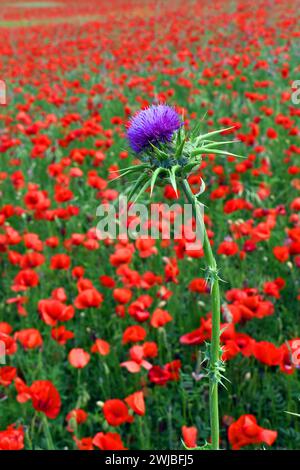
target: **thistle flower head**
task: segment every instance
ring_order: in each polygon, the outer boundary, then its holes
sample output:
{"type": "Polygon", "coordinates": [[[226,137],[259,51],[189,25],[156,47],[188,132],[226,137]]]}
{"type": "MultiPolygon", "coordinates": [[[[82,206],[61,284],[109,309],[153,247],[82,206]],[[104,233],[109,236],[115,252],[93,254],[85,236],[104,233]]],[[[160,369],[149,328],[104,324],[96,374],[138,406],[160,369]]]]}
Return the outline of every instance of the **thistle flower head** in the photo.
{"type": "MultiPolygon", "coordinates": [[[[199,127],[188,134],[183,126],[183,122],[176,110],[168,105],[159,104],[150,106],[136,114],[130,121],[127,136],[130,145],[134,152],[138,154],[141,163],[124,169],[120,171],[120,177],[138,174],[138,178],[129,190],[128,199],[134,198],[134,203],[149,187],[153,191],[155,185],[165,181],[169,182],[177,194],[177,180],[185,179],[189,174],[199,167],[203,154],[210,154],[238,156],[222,149],[222,146],[235,141],[216,141],[215,136],[229,129],[222,129],[203,134],[199,133],[199,127]]],[[[204,191],[205,187],[203,182],[199,195],[204,191]]]]}
{"type": "Polygon", "coordinates": [[[151,148],[151,144],[158,145],[162,143],[166,143],[171,141],[174,133],[176,131],[183,125],[183,123],[178,113],[170,106],[162,104],[153,105],[137,113],[130,121],[130,126],[127,133],[129,143],[134,152],[139,153],[151,148]]]}

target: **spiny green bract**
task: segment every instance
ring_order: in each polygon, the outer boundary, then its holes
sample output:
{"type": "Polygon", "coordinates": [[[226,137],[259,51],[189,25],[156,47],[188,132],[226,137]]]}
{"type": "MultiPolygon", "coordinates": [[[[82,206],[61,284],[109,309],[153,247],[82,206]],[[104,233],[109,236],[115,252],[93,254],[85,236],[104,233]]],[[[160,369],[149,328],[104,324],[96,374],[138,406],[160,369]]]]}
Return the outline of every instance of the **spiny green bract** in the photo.
{"type": "Polygon", "coordinates": [[[171,142],[163,143],[157,145],[151,144],[151,148],[140,155],[141,164],[126,168],[120,171],[120,177],[129,176],[138,174],[138,177],[131,187],[128,193],[128,199],[136,202],[142,193],[144,193],[150,187],[150,194],[152,195],[155,185],[167,182],[171,184],[177,195],[177,178],[182,179],[186,178],[199,167],[202,160],[202,155],[207,154],[214,154],[240,157],[240,156],[219,148],[225,145],[236,142],[238,140],[228,141],[219,141],[211,140],[212,137],[233,128],[221,129],[204,134],[195,136],[194,131],[188,136],[184,128],[179,129],[175,134],[171,142]]]}

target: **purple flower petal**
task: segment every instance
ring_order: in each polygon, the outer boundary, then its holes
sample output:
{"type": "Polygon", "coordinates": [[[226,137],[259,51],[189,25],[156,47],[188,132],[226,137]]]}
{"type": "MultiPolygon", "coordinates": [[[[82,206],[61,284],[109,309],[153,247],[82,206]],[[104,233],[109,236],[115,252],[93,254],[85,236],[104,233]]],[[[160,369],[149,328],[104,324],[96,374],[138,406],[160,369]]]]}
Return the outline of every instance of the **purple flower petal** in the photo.
{"type": "Polygon", "coordinates": [[[137,153],[139,153],[149,147],[150,143],[154,144],[170,142],[174,133],[174,132],[180,128],[183,124],[183,123],[178,113],[171,106],[160,104],[158,105],[153,105],[139,112],[130,121],[130,126],[127,133],[127,138],[132,149],[137,153]]]}

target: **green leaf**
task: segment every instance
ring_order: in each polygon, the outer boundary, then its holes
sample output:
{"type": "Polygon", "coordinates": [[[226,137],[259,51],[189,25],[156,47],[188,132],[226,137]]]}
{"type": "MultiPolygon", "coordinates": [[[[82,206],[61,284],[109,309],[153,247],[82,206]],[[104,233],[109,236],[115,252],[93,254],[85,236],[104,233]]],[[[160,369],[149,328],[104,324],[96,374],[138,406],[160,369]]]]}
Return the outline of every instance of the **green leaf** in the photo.
{"type": "Polygon", "coordinates": [[[182,439],[182,443],[185,449],[188,450],[192,450],[190,451],[197,450],[212,450],[212,444],[211,444],[206,441],[204,445],[203,446],[199,446],[191,448],[186,446],[183,440],[182,439]]]}
{"type": "Polygon", "coordinates": [[[134,184],[129,191],[128,196],[128,198],[129,202],[134,195],[139,189],[141,185],[143,185],[146,180],[148,180],[148,178],[146,174],[144,173],[142,173],[134,184]]]}
{"type": "Polygon", "coordinates": [[[167,153],[160,149],[150,142],[149,142],[155,153],[159,159],[160,160],[164,159],[168,159],[169,157],[169,155],[167,153]]]}
{"type": "Polygon", "coordinates": [[[184,176],[188,175],[196,166],[199,166],[200,162],[201,161],[197,161],[195,160],[190,163],[189,163],[183,167],[182,171],[183,171],[184,176]]]}
{"type": "Polygon", "coordinates": [[[181,146],[182,141],[181,128],[180,128],[177,133],[176,138],[176,146],[177,148],[180,144],[181,146]]]}
{"type": "Polygon", "coordinates": [[[199,136],[196,140],[197,140],[197,144],[203,140],[214,135],[216,135],[228,130],[230,130],[236,127],[237,126],[232,126],[228,128],[225,128],[210,132],[199,136]]]}
{"type": "Polygon", "coordinates": [[[136,171],[140,169],[140,170],[145,168],[147,167],[151,167],[146,163],[135,165],[130,166],[122,169],[111,171],[110,170],[110,174],[113,173],[120,173],[125,172],[132,169],[136,170],[136,171]]]}
{"type": "Polygon", "coordinates": [[[292,412],[287,411],[283,411],[286,413],[297,417],[300,417],[300,414],[292,412]]]}
{"type": "Polygon", "coordinates": [[[183,139],[181,143],[177,146],[176,144],[176,148],[175,157],[177,160],[182,154],[183,149],[185,144],[185,140],[183,139]]]}
{"type": "MultiPolygon", "coordinates": [[[[198,122],[198,123],[194,125],[192,129],[191,128],[190,137],[193,139],[195,139],[201,135],[201,127],[203,127],[203,122],[202,122],[198,122]]],[[[202,119],[202,121],[204,120],[206,113],[207,115],[207,110],[202,119]]]]}
{"type": "Polygon", "coordinates": [[[230,140],[232,141],[227,141],[213,142],[206,144],[205,145],[206,148],[208,148],[212,146],[216,146],[217,144],[217,146],[222,145],[235,143],[239,143],[241,141],[237,140],[230,140]]]}
{"type": "Polygon", "coordinates": [[[162,171],[166,171],[163,168],[159,167],[153,173],[151,179],[150,186],[151,188],[150,193],[150,197],[152,197],[152,195],[156,180],[159,175],[162,171]]]}
{"type": "Polygon", "coordinates": [[[175,192],[177,197],[178,197],[177,183],[176,180],[176,170],[180,167],[177,165],[175,166],[174,166],[169,170],[170,180],[172,186],[175,192]]]}
{"type": "Polygon", "coordinates": [[[117,177],[109,181],[109,183],[113,182],[117,180],[126,176],[127,175],[133,174],[141,170],[139,167],[134,167],[136,168],[129,169],[117,177]]]}
{"type": "Polygon", "coordinates": [[[147,178],[146,182],[143,184],[141,186],[138,192],[134,198],[132,202],[133,204],[137,202],[137,201],[141,195],[141,194],[147,190],[151,183],[151,181],[147,178]]]}
{"type": "Polygon", "coordinates": [[[201,183],[200,188],[197,194],[194,195],[197,197],[199,196],[205,191],[206,187],[205,183],[201,177],[201,183]]]}
{"type": "Polygon", "coordinates": [[[192,156],[198,155],[201,154],[215,154],[233,156],[239,158],[245,158],[245,157],[225,151],[213,148],[201,147],[192,152],[192,156]]]}

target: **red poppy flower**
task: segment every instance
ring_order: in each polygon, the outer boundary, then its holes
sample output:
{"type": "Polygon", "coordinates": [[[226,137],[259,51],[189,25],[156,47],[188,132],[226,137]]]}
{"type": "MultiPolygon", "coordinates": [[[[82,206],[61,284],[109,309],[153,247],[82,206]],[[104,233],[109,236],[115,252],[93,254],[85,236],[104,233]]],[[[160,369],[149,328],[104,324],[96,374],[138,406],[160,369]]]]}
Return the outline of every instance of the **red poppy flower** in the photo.
{"type": "Polygon", "coordinates": [[[144,395],[142,391],[138,391],[134,393],[125,398],[125,401],[130,408],[137,414],[141,416],[145,414],[145,408],[144,395]]]}
{"type": "Polygon", "coordinates": [[[81,266],[77,266],[72,269],[72,276],[77,279],[79,279],[83,277],[85,271],[83,267],[81,266]]]}
{"type": "Polygon", "coordinates": [[[167,323],[171,321],[172,321],[173,317],[165,310],[163,310],[159,308],[157,308],[153,313],[150,322],[151,326],[155,328],[159,328],[164,326],[167,323]]]}
{"type": "Polygon", "coordinates": [[[284,288],[285,284],[285,282],[282,278],[278,278],[273,281],[267,282],[265,282],[263,286],[265,294],[276,298],[279,299],[281,296],[280,291],[284,288]]]}
{"type": "Polygon", "coordinates": [[[78,450],[83,451],[89,451],[94,449],[93,446],[93,438],[89,437],[86,437],[79,439],[74,435],[73,438],[75,442],[78,449],[78,450]]]}
{"type": "Polygon", "coordinates": [[[292,255],[296,255],[300,254],[300,241],[293,241],[289,246],[289,253],[292,255]]]}
{"type": "Polygon", "coordinates": [[[17,344],[15,340],[10,336],[7,334],[0,332],[0,342],[1,350],[0,348],[1,354],[5,353],[7,355],[14,355],[17,350],[17,344]],[[3,352],[3,344],[5,349],[3,352]]]}
{"type": "Polygon", "coordinates": [[[179,360],[173,360],[165,365],[164,369],[170,373],[170,380],[174,381],[178,381],[180,377],[181,361],[179,360]]]}
{"type": "Polygon", "coordinates": [[[184,425],[181,429],[182,431],[183,440],[187,448],[193,448],[197,447],[197,438],[198,432],[196,427],[194,426],[188,427],[184,425]]]}
{"type": "Polygon", "coordinates": [[[117,269],[117,275],[120,276],[123,285],[129,288],[136,287],[140,287],[141,283],[141,278],[140,274],[136,271],[135,270],[131,270],[126,264],[121,264],[117,269]]]}
{"type": "Polygon", "coordinates": [[[28,297],[24,296],[18,296],[16,297],[7,299],[5,303],[10,304],[15,303],[17,306],[17,311],[20,316],[26,316],[28,315],[27,311],[24,307],[24,303],[25,305],[28,301],[28,297]]]}
{"type": "Polygon", "coordinates": [[[289,257],[289,248],[285,246],[277,246],[273,248],[273,253],[274,255],[277,259],[279,261],[282,263],[288,261],[289,257]]]}
{"type": "Polygon", "coordinates": [[[109,343],[101,339],[96,339],[95,342],[91,348],[91,352],[93,353],[97,353],[103,356],[104,356],[108,355],[110,351],[110,347],[109,343]]]}
{"type": "Polygon", "coordinates": [[[110,432],[106,433],[100,432],[95,435],[92,441],[94,445],[102,450],[126,450],[119,434],[110,432]]]}
{"type": "Polygon", "coordinates": [[[86,412],[82,409],[73,409],[67,414],[66,419],[68,423],[68,425],[67,430],[70,432],[74,432],[73,426],[75,422],[78,425],[83,423],[86,422],[88,416],[86,412]]]}
{"type": "Polygon", "coordinates": [[[69,352],[68,359],[69,361],[72,366],[79,369],[83,368],[89,363],[90,359],[90,354],[80,348],[74,348],[69,352]]]}
{"type": "Polygon", "coordinates": [[[49,381],[45,380],[40,380],[33,382],[29,388],[23,381],[19,380],[15,382],[18,393],[18,401],[22,403],[30,399],[32,400],[32,404],[35,410],[42,412],[50,419],[55,419],[60,412],[61,402],[60,396],[57,390],[53,384],[49,381]]]}
{"type": "Polygon", "coordinates": [[[17,370],[15,367],[11,366],[4,366],[0,368],[0,385],[1,385],[5,387],[9,386],[12,383],[15,378],[17,374],[17,370]]]}
{"type": "Polygon", "coordinates": [[[93,284],[91,280],[86,278],[79,278],[78,282],[77,283],[77,288],[79,293],[80,293],[86,290],[93,289],[95,289],[94,288],[93,284]]]}
{"type": "Polygon", "coordinates": [[[113,288],[115,287],[115,283],[114,279],[109,276],[108,276],[102,275],[104,276],[100,276],[99,279],[100,283],[105,287],[109,288],[113,288]]]}
{"type": "Polygon", "coordinates": [[[102,304],[103,300],[103,296],[96,289],[92,288],[83,291],[79,293],[79,294],[76,298],[74,304],[77,309],[84,309],[93,307],[98,308],[102,304]]]}
{"type": "Polygon", "coordinates": [[[42,346],[43,342],[43,340],[39,331],[33,328],[31,328],[27,329],[21,330],[15,333],[14,338],[20,342],[25,349],[34,349],[42,346]]]}
{"type": "Polygon", "coordinates": [[[177,264],[177,260],[174,258],[170,259],[168,259],[165,267],[165,278],[166,282],[173,282],[177,285],[178,281],[177,277],[179,273],[178,265],[177,264]]]}
{"type": "Polygon", "coordinates": [[[150,370],[148,374],[149,381],[157,385],[162,386],[166,385],[166,384],[170,379],[171,381],[171,376],[170,372],[163,368],[159,366],[153,366],[150,370]]]}
{"type": "Polygon", "coordinates": [[[115,288],[113,292],[113,296],[116,302],[123,304],[124,304],[128,303],[131,299],[132,295],[132,291],[130,289],[124,288],[115,288]]]}
{"type": "Polygon", "coordinates": [[[142,367],[147,370],[151,369],[152,365],[147,361],[144,358],[144,350],[143,346],[140,346],[136,345],[136,346],[131,347],[129,352],[130,356],[130,360],[129,361],[125,361],[121,363],[121,367],[125,367],[130,373],[139,373],[142,367]]]}
{"type": "Polygon", "coordinates": [[[20,267],[24,269],[33,268],[35,268],[43,264],[45,260],[45,258],[42,254],[35,252],[30,252],[28,253],[27,253],[21,258],[20,263],[20,267]]]}
{"type": "Polygon", "coordinates": [[[180,337],[180,343],[182,344],[189,345],[193,345],[202,344],[203,342],[211,337],[211,333],[212,325],[211,318],[205,319],[206,318],[201,318],[200,323],[201,321],[201,326],[197,329],[180,337]]]}
{"type": "Polygon", "coordinates": [[[146,336],[146,332],[144,328],[138,325],[134,325],[127,328],[125,330],[123,334],[122,343],[126,344],[130,342],[137,342],[142,341],[144,340],[146,336]]]}
{"type": "Polygon", "coordinates": [[[191,281],[189,285],[189,289],[191,292],[204,293],[208,293],[209,291],[209,287],[206,280],[203,278],[196,278],[191,281]]]}
{"type": "Polygon", "coordinates": [[[103,411],[105,418],[109,425],[114,426],[118,426],[126,422],[130,423],[133,421],[133,417],[128,414],[128,409],[123,401],[118,399],[112,399],[105,402],[103,407],[103,411]]]}
{"type": "Polygon", "coordinates": [[[226,214],[230,214],[237,211],[244,209],[251,209],[253,206],[249,203],[243,199],[239,198],[235,199],[231,199],[227,201],[226,202],[224,206],[224,213],[226,214]]]}
{"type": "Polygon", "coordinates": [[[290,340],[283,344],[280,348],[282,352],[282,357],[280,365],[280,370],[287,374],[293,374],[298,367],[299,369],[300,363],[300,338],[297,338],[290,340]]]}
{"type": "Polygon", "coordinates": [[[178,199],[180,193],[178,189],[177,194],[174,190],[172,186],[167,184],[164,188],[164,197],[165,197],[172,200],[174,199],[178,199]]]}
{"type": "Polygon", "coordinates": [[[74,338],[74,333],[66,329],[64,325],[62,325],[62,326],[54,328],[51,331],[51,337],[61,345],[65,345],[67,342],[69,340],[74,338]]]}
{"type": "Polygon", "coordinates": [[[26,385],[26,384],[23,380],[18,377],[17,376],[14,383],[17,393],[17,401],[20,403],[24,403],[31,399],[30,388],[30,387],[26,385]]]}
{"type": "Polygon", "coordinates": [[[137,249],[139,252],[139,256],[142,258],[147,258],[154,254],[157,254],[157,249],[155,246],[155,240],[154,240],[150,238],[141,238],[137,240],[136,239],[135,245],[137,249]]]}
{"type": "Polygon", "coordinates": [[[238,346],[240,351],[241,352],[243,356],[248,357],[252,355],[253,353],[253,348],[255,344],[255,340],[253,339],[248,335],[244,333],[236,333],[234,340],[238,346]]]}
{"type": "Polygon", "coordinates": [[[119,266],[123,264],[127,264],[130,263],[132,257],[132,253],[130,249],[126,248],[119,248],[115,253],[110,256],[110,262],[112,265],[113,266],[119,266]]]}
{"type": "Polygon", "coordinates": [[[0,332],[5,334],[8,335],[13,331],[13,329],[9,323],[5,322],[0,322],[0,332]]]}
{"type": "Polygon", "coordinates": [[[65,303],[67,300],[67,296],[65,291],[64,288],[60,287],[55,289],[51,292],[51,298],[55,300],[57,300],[63,303],[65,303]]]}
{"type": "Polygon", "coordinates": [[[227,361],[235,357],[240,351],[240,349],[237,344],[234,340],[229,340],[228,342],[227,340],[222,348],[223,353],[222,354],[222,359],[223,361],[227,361]]]}
{"type": "Polygon", "coordinates": [[[158,354],[158,347],[156,343],[154,342],[145,342],[143,345],[144,358],[145,357],[155,358],[158,354]]]}
{"type": "Polygon", "coordinates": [[[37,233],[25,233],[23,239],[24,237],[24,243],[26,247],[27,248],[31,250],[40,251],[44,250],[43,249],[43,243],[40,239],[37,233]]]}
{"type": "Polygon", "coordinates": [[[9,425],[6,430],[2,431],[0,431],[0,450],[10,451],[14,451],[23,449],[24,447],[24,431],[21,425],[17,429],[14,425],[9,425]]]}
{"type": "Polygon", "coordinates": [[[48,246],[52,248],[54,248],[58,246],[59,244],[59,239],[56,237],[49,237],[45,242],[47,246],[48,246]]]}
{"type": "Polygon", "coordinates": [[[270,139],[276,139],[278,135],[276,131],[272,128],[268,128],[267,131],[267,137],[270,139]]]}
{"type": "Polygon", "coordinates": [[[218,249],[217,252],[218,254],[222,254],[226,256],[234,256],[237,252],[238,254],[239,249],[238,245],[234,242],[230,241],[225,241],[220,244],[218,249]]]}
{"type": "Polygon", "coordinates": [[[128,306],[128,311],[129,315],[133,317],[136,321],[141,322],[147,321],[150,316],[150,314],[147,308],[151,305],[152,301],[150,297],[150,302],[146,301],[148,300],[148,296],[140,296],[138,299],[131,303],[129,307],[128,306]]]}
{"type": "Polygon", "coordinates": [[[238,450],[242,447],[253,444],[258,444],[265,443],[271,446],[277,438],[277,432],[260,427],[257,423],[255,416],[251,415],[243,415],[236,421],[230,425],[228,431],[228,435],[229,441],[232,446],[233,450],[238,450]]]}
{"type": "Polygon", "coordinates": [[[283,353],[281,348],[277,348],[274,344],[266,341],[262,341],[254,344],[253,349],[253,354],[256,359],[265,364],[269,366],[276,366],[280,364],[282,360],[283,353]]]}
{"type": "Polygon", "coordinates": [[[57,254],[53,256],[52,256],[50,265],[51,269],[56,270],[54,269],[61,270],[67,270],[70,268],[71,262],[70,258],[68,255],[64,254],[57,254]]]}
{"type": "Polygon", "coordinates": [[[52,326],[56,326],[57,322],[62,321],[60,322],[67,321],[73,318],[75,312],[73,306],[67,306],[61,302],[56,300],[48,299],[40,300],[38,304],[38,310],[44,322],[48,325],[52,326]]]}
{"type": "Polygon", "coordinates": [[[20,291],[24,291],[28,289],[29,288],[37,286],[39,283],[39,277],[37,273],[31,269],[26,269],[19,272],[14,279],[14,284],[13,282],[12,290],[17,292],[20,291]]]}

